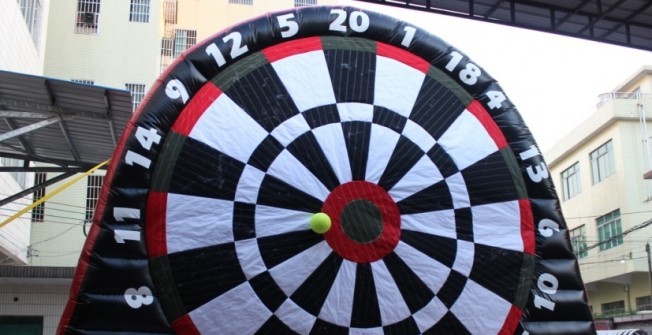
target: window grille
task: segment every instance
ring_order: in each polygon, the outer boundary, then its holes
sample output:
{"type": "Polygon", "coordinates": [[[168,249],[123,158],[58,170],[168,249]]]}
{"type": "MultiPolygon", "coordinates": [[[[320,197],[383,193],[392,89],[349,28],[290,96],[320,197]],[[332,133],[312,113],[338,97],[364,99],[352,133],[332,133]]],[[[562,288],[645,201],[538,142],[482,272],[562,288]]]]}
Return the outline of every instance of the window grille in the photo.
{"type": "Polygon", "coordinates": [[[163,4],[163,8],[164,18],[166,24],[176,24],[177,22],[177,0],[164,0],[163,4]]]}
{"type": "Polygon", "coordinates": [[[104,176],[96,175],[91,175],[87,177],[87,192],[86,201],[85,222],[92,221],[93,216],[99,197],[104,178],[104,176]]]}
{"type": "Polygon", "coordinates": [[[308,6],[317,5],[317,0],[294,0],[294,7],[301,7],[308,6]]]}
{"type": "Polygon", "coordinates": [[[581,191],[580,170],[579,166],[579,162],[577,162],[561,173],[562,185],[563,197],[562,195],[563,200],[567,200],[580,193],[581,191]]]}
{"type": "Polygon", "coordinates": [[[97,34],[98,30],[98,22],[100,11],[100,0],[78,0],[77,13],[76,25],[75,29],[75,33],[84,34],[97,34]]]}
{"type": "Polygon", "coordinates": [[[141,22],[145,23],[149,22],[150,10],[150,0],[131,0],[129,22],[141,22]]]}
{"type": "Polygon", "coordinates": [[[620,301],[611,302],[602,304],[602,313],[606,315],[624,314],[623,313],[625,312],[625,307],[624,300],[620,300],[620,301]]]}
{"type": "Polygon", "coordinates": [[[186,30],[176,29],[175,32],[173,50],[173,56],[174,58],[178,57],[181,53],[196,44],[196,37],[197,35],[195,30],[186,30]]]}
{"type": "Polygon", "coordinates": [[[570,231],[571,242],[572,244],[572,248],[576,256],[580,258],[586,257],[588,253],[586,249],[587,247],[586,234],[586,230],[584,225],[570,231]]]}
{"type": "Polygon", "coordinates": [[[602,251],[615,247],[623,243],[622,230],[619,208],[614,211],[599,217],[596,220],[600,245],[599,248],[602,251]]]}
{"type": "Polygon", "coordinates": [[[232,4],[252,5],[253,5],[253,0],[229,0],[229,3],[232,4]]]}
{"type": "MultiPolygon", "coordinates": [[[[44,216],[45,202],[43,202],[32,208],[31,218],[33,222],[44,222],[44,216]]],[[[35,173],[34,186],[38,186],[46,181],[47,173],[35,173]]],[[[41,199],[45,196],[45,191],[46,191],[45,187],[36,190],[33,194],[33,201],[35,202],[41,199]]]]}
{"type": "Polygon", "coordinates": [[[135,112],[145,96],[146,88],[144,84],[134,84],[128,83],[126,84],[125,85],[127,90],[131,92],[132,99],[133,111],[135,112]]]}
{"type": "Polygon", "coordinates": [[[94,85],[94,81],[93,80],[81,79],[71,79],[71,82],[76,83],[90,85],[94,85]]]}
{"type": "Polygon", "coordinates": [[[26,25],[32,37],[33,42],[38,51],[40,49],[41,21],[42,9],[41,0],[19,0],[19,5],[24,18],[26,22],[26,25]]]}
{"type": "Polygon", "coordinates": [[[648,311],[652,310],[652,301],[651,296],[644,296],[642,297],[637,297],[636,300],[636,310],[639,311],[648,311]]]}
{"type": "Polygon", "coordinates": [[[602,145],[594,151],[590,153],[590,158],[592,170],[592,176],[593,184],[596,184],[610,176],[615,173],[614,161],[613,152],[613,145],[610,139],[609,141],[602,145]]]}

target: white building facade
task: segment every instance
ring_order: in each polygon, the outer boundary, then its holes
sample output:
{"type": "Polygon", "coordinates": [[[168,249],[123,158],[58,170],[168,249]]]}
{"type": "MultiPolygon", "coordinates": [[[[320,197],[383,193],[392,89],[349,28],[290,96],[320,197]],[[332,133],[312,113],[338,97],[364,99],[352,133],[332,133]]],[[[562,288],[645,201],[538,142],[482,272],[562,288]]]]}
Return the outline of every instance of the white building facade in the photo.
{"type": "Polygon", "coordinates": [[[644,67],[612,92],[600,95],[601,101],[592,115],[545,154],[551,175],[555,182],[569,230],[574,251],[577,255],[593,313],[598,318],[615,317],[623,322],[632,315],[643,314],[652,309],[652,281],[646,248],[652,238],[652,181],[644,178],[644,174],[652,169],[649,133],[647,129],[652,120],[652,67],[644,67]]]}

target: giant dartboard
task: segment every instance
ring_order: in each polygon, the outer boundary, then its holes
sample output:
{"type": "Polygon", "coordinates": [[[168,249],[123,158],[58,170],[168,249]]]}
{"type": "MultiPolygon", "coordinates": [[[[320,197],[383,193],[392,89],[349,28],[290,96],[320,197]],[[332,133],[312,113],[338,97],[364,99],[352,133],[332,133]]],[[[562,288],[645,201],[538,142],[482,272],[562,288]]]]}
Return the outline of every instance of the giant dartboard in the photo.
{"type": "Polygon", "coordinates": [[[415,26],[379,14],[348,7],[309,7],[266,15],[233,27],[202,42],[181,56],[158,81],[131,121],[114,156],[60,327],[59,334],[133,333],[220,334],[590,334],[594,332],[576,260],[570,250],[567,233],[548,170],[532,137],[505,93],[484,70],[459,51],[415,26]],[[319,214],[330,224],[321,231],[310,223],[319,214]]]}

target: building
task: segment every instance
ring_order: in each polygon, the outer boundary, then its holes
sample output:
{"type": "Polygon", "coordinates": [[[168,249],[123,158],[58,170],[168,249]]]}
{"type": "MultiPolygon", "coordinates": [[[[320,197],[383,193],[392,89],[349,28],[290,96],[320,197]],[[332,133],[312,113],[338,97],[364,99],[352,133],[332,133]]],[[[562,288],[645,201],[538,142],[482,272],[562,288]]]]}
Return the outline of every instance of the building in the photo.
{"type": "Polygon", "coordinates": [[[652,241],[652,180],[644,179],[652,169],[650,139],[648,131],[652,114],[652,67],[646,66],[615,88],[613,92],[600,95],[600,101],[594,113],[546,153],[550,175],[554,180],[569,230],[573,249],[578,258],[589,301],[596,319],[611,319],[615,328],[636,322],[646,324],[647,329],[652,328],[652,314],[646,315],[647,311],[652,311],[652,274],[649,267],[649,245],[652,241]]]}
{"type": "MultiPolygon", "coordinates": [[[[0,70],[5,70],[67,80],[83,84],[125,89],[131,92],[134,111],[159,75],[185,50],[202,40],[233,24],[272,11],[299,6],[337,3],[337,0],[185,0],[58,0],[51,7],[49,0],[2,0],[0,6],[0,70]]],[[[102,184],[104,172],[100,171],[85,178],[0,229],[0,335],[31,332],[48,335],[54,333],[68,296],[71,281],[102,184]]],[[[1,193],[13,194],[57,175],[50,172],[32,174],[0,172],[1,193]]],[[[60,187],[65,180],[0,207],[0,218],[7,218],[35,200],[60,187]]],[[[0,158],[1,166],[23,165],[22,161],[0,158]]]]}

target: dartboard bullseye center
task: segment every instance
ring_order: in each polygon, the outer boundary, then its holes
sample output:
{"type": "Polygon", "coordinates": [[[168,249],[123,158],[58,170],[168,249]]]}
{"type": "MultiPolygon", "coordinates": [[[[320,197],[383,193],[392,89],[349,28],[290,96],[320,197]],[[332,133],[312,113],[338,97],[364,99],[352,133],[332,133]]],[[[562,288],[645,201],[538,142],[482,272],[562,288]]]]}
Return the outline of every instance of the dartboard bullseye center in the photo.
{"type": "Polygon", "coordinates": [[[343,210],[340,219],[342,228],[347,237],[359,243],[369,243],[374,241],[381,235],[383,226],[382,215],[379,208],[372,202],[366,199],[358,199],[347,204],[343,210]]]}
{"type": "Polygon", "coordinates": [[[400,238],[400,216],[398,207],[386,190],[375,184],[364,181],[353,181],[337,186],[329,195],[323,205],[322,212],[327,214],[332,220],[331,228],[323,235],[331,248],[342,257],[353,262],[364,263],[373,262],[383,258],[394,250],[400,238]]]}

